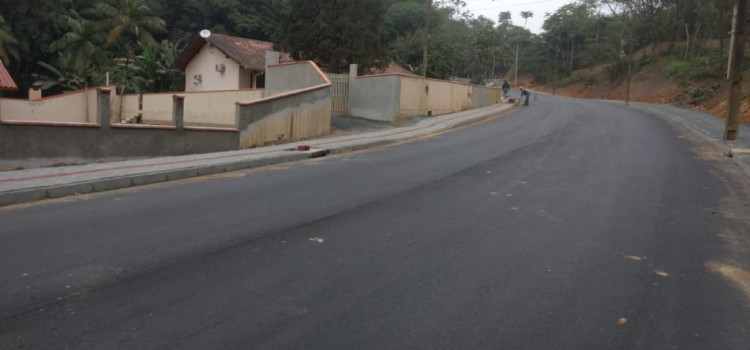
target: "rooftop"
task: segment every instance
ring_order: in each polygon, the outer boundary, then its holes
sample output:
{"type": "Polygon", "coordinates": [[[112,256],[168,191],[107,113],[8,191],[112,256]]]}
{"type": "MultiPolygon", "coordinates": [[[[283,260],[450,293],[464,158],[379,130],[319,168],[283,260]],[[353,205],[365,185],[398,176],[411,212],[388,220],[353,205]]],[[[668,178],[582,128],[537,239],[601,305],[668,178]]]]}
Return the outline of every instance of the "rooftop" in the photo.
{"type": "Polygon", "coordinates": [[[0,90],[5,91],[14,91],[18,90],[18,87],[3,64],[0,59],[0,90]]]}
{"type": "MultiPolygon", "coordinates": [[[[261,71],[265,69],[265,65],[266,51],[273,51],[273,43],[259,40],[242,38],[219,34],[212,34],[207,38],[197,36],[192,40],[178,57],[173,66],[178,69],[184,70],[195,55],[197,55],[206,43],[220,50],[230,58],[239,63],[243,69],[261,71]]],[[[281,52],[280,59],[282,63],[294,61],[289,54],[281,52]]]]}

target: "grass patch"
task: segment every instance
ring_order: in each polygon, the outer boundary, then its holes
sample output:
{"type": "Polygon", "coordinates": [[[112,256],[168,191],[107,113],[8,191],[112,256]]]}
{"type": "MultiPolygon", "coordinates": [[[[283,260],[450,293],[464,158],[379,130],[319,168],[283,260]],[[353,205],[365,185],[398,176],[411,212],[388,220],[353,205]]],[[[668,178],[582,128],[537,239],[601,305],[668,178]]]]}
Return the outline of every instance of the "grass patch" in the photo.
{"type": "Polygon", "coordinates": [[[661,57],[659,61],[660,66],[669,77],[680,80],[686,81],[698,79],[719,79],[723,78],[726,72],[726,66],[728,59],[728,51],[711,50],[711,51],[698,53],[686,58],[683,53],[674,52],[661,57]]]}

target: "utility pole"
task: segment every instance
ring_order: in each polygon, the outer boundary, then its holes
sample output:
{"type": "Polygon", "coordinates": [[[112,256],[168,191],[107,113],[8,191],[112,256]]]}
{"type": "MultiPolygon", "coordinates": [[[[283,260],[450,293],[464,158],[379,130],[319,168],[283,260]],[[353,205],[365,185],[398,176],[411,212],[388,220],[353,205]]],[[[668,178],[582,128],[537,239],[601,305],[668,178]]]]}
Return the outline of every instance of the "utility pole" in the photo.
{"type": "Polygon", "coordinates": [[[629,106],[630,98],[631,81],[632,77],[631,71],[632,63],[633,47],[632,40],[633,42],[632,31],[631,33],[628,46],[628,55],[626,56],[627,64],[628,64],[627,69],[626,91],[625,104],[629,106]]]}
{"type": "Polygon", "coordinates": [[[739,136],[740,103],[742,91],[742,65],[744,53],[744,32],[746,24],[747,4],[748,0],[736,0],[734,10],[733,27],[730,48],[730,54],[728,66],[727,78],[730,84],[730,88],[728,100],[728,112],[725,124],[724,136],[724,140],[736,140],[739,136]]]}
{"type": "Polygon", "coordinates": [[[514,82],[514,86],[517,86],[518,68],[519,50],[519,43],[517,43],[516,50],[515,65],[514,82]]]}
{"type": "Polygon", "coordinates": [[[425,17],[425,32],[424,37],[423,60],[423,65],[422,76],[426,78],[427,68],[428,56],[429,34],[430,15],[430,11],[432,6],[432,0],[427,0],[426,4],[425,17]]]}

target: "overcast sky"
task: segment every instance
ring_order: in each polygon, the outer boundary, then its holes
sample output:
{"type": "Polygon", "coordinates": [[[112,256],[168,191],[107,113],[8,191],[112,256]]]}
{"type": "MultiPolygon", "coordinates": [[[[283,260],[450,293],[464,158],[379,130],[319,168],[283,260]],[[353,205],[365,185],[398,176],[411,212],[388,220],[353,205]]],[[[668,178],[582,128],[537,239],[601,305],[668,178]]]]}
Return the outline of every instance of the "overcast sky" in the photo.
{"type": "Polygon", "coordinates": [[[529,11],[533,12],[534,16],[528,19],[527,28],[533,33],[540,33],[542,30],[542,26],[545,19],[545,13],[553,13],[562,6],[566,4],[575,2],[575,0],[479,0],[465,0],[467,4],[467,9],[477,17],[481,15],[497,22],[499,12],[510,11],[512,15],[512,19],[515,25],[524,26],[524,20],[520,15],[520,11],[529,11]]]}

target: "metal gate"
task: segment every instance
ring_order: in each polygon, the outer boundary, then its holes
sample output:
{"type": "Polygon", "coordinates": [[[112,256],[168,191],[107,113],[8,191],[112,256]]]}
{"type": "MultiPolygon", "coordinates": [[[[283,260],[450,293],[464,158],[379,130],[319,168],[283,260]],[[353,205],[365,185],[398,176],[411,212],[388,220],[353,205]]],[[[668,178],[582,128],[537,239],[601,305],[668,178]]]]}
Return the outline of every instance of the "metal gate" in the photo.
{"type": "Polygon", "coordinates": [[[349,95],[349,74],[340,74],[326,73],[332,84],[331,89],[332,111],[333,115],[344,116],[349,115],[349,107],[348,103],[349,95]]]}

